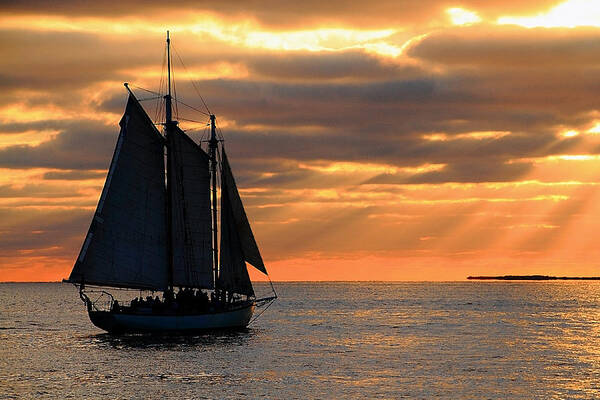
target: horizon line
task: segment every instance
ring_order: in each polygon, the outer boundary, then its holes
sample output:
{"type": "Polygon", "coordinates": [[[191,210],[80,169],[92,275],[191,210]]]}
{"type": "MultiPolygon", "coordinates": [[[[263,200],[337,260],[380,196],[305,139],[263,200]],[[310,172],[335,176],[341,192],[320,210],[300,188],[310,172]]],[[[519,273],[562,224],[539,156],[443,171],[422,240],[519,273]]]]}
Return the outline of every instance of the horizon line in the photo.
{"type": "MultiPolygon", "coordinates": [[[[463,282],[469,282],[473,283],[480,280],[489,281],[493,280],[502,281],[510,281],[514,282],[523,281],[528,281],[527,279],[515,280],[509,280],[496,277],[488,278],[483,279],[466,278],[454,280],[283,280],[271,281],[273,283],[423,283],[427,282],[436,283],[463,282]]],[[[58,281],[0,281],[0,284],[26,284],[37,283],[41,284],[54,283],[60,283],[71,284],[73,283],[58,281]]],[[[585,278],[578,277],[570,279],[574,280],[585,280],[585,278]]],[[[261,281],[252,282],[255,283],[268,283],[269,281],[261,281]]],[[[600,280],[600,278],[595,278],[594,280],[600,280]]],[[[557,279],[546,279],[549,280],[559,280],[557,279]]],[[[534,281],[536,280],[532,279],[530,280],[534,281]]]]}

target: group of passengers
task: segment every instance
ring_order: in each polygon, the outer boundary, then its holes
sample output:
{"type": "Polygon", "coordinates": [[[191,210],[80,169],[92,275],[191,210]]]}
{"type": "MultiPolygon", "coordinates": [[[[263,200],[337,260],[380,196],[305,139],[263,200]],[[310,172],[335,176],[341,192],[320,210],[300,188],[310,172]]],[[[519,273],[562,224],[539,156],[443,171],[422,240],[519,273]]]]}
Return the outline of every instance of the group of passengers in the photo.
{"type": "Polygon", "coordinates": [[[129,307],[121,306],[117,300],[113,300],[112,312],[122,312],[128,309],[132,311],[147,311],[151,309],[153,313],[166,313],[175,312],[179,314],[191,314],[226,309],[230,303],[237,299],[232,294],[222,290],[217,290],[210,293],[210,300],[208,294],[202,290],[189,288],[179,288],[177,293],[170,289],[166,290],[163,294],[163,298],[148,296],[144,299],[143,295],[132,300],[129,307]]]}

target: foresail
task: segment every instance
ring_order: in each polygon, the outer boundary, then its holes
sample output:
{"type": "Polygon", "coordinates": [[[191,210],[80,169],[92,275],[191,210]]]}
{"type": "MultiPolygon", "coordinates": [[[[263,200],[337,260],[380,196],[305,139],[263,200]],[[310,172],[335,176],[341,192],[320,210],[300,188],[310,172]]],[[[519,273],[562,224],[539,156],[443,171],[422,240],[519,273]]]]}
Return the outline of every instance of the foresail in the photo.
{"type": "Polygon", "coordinates": [[[173,284],[177,286],[189,286],[207,288],[214,288],[210,199],[210,184],[209,157],[191,138],[177,127],[168,135],[169,157],[169,181],[171,196],[173,266],[173,284]]]}
{"type": "Polygon", "coordinates": [[[233,292],[253,296],[254,292],[248,273],[246,265],[241,241],[237,230],[230,197],[230,190],[227,190],[231,182],[224,173],[222,179],[221,206],[221,218],[220,263],[218,282],[218,287],[233,292]]]}
{"type": "Polygon", "coordinates": [[[164,156],[164,140],[136,99],[130,95],[124,115],[120,122],[121,129],[106,181],[95,214],[81,250],[68,281],[97,285],[136,288],[163,289],[168,285],[167,273],[166,228],[164,156]]]}
{"type": "Polygon", "coordinates": [[[247,217],[229,164],[223,148],[222,173],[222,197],[225,192],[228,196],[233,226],[238,235],[244,260],[262,272],[267,274],[267,272],[247,217]]]}

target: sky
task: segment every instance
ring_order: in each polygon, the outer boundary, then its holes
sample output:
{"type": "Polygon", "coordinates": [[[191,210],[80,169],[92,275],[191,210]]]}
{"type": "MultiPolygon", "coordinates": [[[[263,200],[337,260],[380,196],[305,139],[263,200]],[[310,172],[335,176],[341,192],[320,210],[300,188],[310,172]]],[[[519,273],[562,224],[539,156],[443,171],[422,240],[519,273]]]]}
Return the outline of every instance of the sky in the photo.
{"type": "MultiPolygon", "coordinates": [[[[0,15],[0,281],[55,281],[67,277],[79,252],[106,177],[127,95],[122,82],[129,82],[141,99],[152,95],[138,88],[158,90],[164,70],[165,32],[171,30],[177,97],[194,107],[203,108],[200,93],[217,119],[253,230],[272,280],[463,280],[468,275],[542,274],[566,276],[600,275],[600,191],[600,1],[432,0],[313,1],[94,1],[3,1],[0,15]]],[[[205,124],[181,120],[181,125],[195,141],[203,138],[205,124]]],[[[205,116],[179,108],[179,117],[204,122],[205,116]]],[[[152,102],[143,102],[152,118],[157,114],[152,102]]]]}

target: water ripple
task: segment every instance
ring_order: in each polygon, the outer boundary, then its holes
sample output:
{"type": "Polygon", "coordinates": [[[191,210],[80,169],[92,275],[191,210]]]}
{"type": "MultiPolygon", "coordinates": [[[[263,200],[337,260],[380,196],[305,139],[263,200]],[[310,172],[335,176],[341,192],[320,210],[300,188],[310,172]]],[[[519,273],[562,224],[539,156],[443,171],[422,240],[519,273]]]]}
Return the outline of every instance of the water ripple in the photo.
{"type": "Polygon", "coordinates": [[[0,398],[197,398],[202,399],[277,398],[294,399],[327,398],[523,398],[600,398],[600,282],[469,283],[350,283],[278,284],[281,297],[250,329],[190,336],[156,335],[112,336],[97,330],[90,322],[75,290],[71,286],[56,284],[0,284],[0,383],[0,398]]]}

